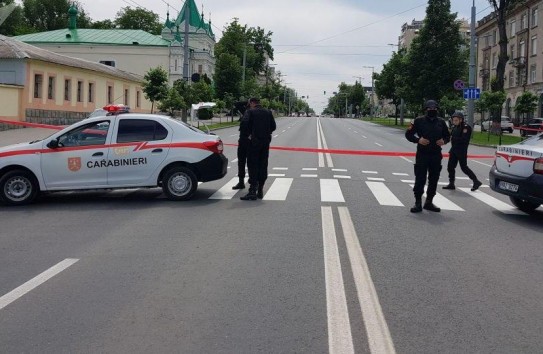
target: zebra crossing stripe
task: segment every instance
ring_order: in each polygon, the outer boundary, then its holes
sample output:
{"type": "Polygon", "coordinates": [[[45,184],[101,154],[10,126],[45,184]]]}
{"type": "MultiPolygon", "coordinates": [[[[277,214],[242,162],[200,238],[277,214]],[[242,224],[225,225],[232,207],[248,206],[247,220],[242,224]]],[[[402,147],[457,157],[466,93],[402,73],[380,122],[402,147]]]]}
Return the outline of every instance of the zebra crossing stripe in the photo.
{"type": "Polygon", "coordinates": [[[264,200],[282,201],[286,200],[289,191],[293,182],[293,178],[276,178],[273,183],[265,195],[263,199],[264,200]]]}
{"type": "Polygon", "coordinates": [[[320,183],[321,199],[322,202],[331,202],[344,203],[345,201],[339,183],[338,179],[320,179],[320,183]]]}
{"type": "Polygon", "coordinates": [[[383,182],[373,182],[367,181],[365,182],[374,196],[381,205],[394,206],[405,206],[392,192],[383,182]]]}
{"type": "Polygon", "coordinates": [[[473,193],[470,188],[457,188],[460,190],[472,196],[480,201],[497,210],[505,214],[516,215],[525,215],[527,214],[502,201],[487,194],[478,190],[473,193]]]}
{"type": "MultiPolygon", "coordinates": [[[[444,210],[457,211],[465,211],[465,210],[453,202],[446,198],[442,195],[438,193],[434,196],[433,202],[436,206],[444,210]]],[[[413,184],[409,185],[413,188],[414,186],[413,184]]],[[[425,199],[426,197],[426,192],[424,195],[425,199]]]]}
{"type": "MultiPolygon", "coordinates": [[[[226,184],[221,188],[215,192],[212,196],[209,197],[209,199],[218,200],[223,200],[232,199],[236,194],[239,190],[233,190],[232,187],[236,185],[238,183],[239,179],[238,177],[234,177],[226,184]]],[[[249,178],[245,178],[245,183],[247,183],[248,179],[249,178]]]]}

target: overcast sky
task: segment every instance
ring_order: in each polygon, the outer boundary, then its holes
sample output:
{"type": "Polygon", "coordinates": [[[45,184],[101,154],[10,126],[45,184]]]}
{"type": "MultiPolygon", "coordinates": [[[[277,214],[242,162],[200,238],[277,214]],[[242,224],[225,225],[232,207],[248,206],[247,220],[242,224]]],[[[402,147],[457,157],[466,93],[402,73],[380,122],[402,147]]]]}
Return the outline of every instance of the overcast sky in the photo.
{"type": "MultiPolygon", "coordinates": [[[[309,96],[308,102],[318,113],[326,106],[328,98],[341,82],[352,84],[361,77],[364,86],[371,86],[371,69],[364,66],[373,66],[378,73],[396,48],[387,44],[397,44],[402,24],[424,18],[427,2],[422,0],[279,0],[268,1],[248,0],[195,0],[200,10],[203,4],[205,17],[209,19],[210,12],[214,31],[219,40],[224,27],[237,17],[240,23],[255,27],[259,26],[273,32],[274,62],[277,69],[286,75],[285,82],[297,91],[298,96],[309,96]]],[[[165,20],[169,2],[170,6],[170,17],[176,17],[184,2],[179,0],[80,0],[84,8],[93,20],[113,19],[118,11],[123,7],[142,7],[158,13],[165,20]]],[[[458,17],[470,19],[472,0],[451,0],[451,10],[458,13],[458,17]]],[[[475,0],[478,21],[491,11],[488,0],[475,0]]]]}

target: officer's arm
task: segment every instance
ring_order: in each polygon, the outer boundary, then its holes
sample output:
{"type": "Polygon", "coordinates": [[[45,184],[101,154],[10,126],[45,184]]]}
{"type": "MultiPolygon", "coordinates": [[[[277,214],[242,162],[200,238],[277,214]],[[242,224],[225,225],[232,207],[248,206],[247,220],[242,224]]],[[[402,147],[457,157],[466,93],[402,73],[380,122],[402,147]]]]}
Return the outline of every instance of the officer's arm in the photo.
{"type": "Polygon", "coordinates": [[[271,132],[275,131],[277,127],[276,124],[273,114],[270,112],[271,117],[271,121],[270,130],[271,132]]]}
{"type": "Polygon", "coordinates": [[[465,125],[463,128],[462,133],[460,138],[460,142],[463,144],[468,145],[471,137],[472,132],[472,128],[468,125],[465,125]]]}
{"type": "Polygon", "coordinates": [[[418,143],[420,138],[415,135],[416,133],[415,125],[414,123],[410,123],[410,125],[406,131],[405,134],[406,139],[411,142],[414,143],[418,143]]]}
{"type": "Polygon", "coordinates": [[[444,144],[446,144],[450,142],[451,136],[448,128],[445,122],[443,120],[442,129],[443,133],[443,138],[444,144]]]}
{"type": "Polygon", "coordinates": [[[239,135],[248,136],[250,135],[249,124],[249,111],[247,110],[244,114],[240,122],[240,125],[239,130],[241,134],[239,135]]]}

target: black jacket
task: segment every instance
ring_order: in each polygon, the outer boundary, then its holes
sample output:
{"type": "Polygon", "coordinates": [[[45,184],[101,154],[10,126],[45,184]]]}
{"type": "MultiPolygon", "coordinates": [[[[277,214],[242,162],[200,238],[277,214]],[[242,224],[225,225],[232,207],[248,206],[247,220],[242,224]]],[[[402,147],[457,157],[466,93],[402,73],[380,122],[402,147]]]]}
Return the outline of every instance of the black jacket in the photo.
{"type": "Polygon", "coordinates": [[[441,139],[443,139],[446,145],[450,140],[450,134],[447,126],[444,120],[438,117],[433,120],[426,116],[422,116],[415,119],[411,124],[405,133],[405,137],[410,141],[417,144],[417,153],[441,153],[441,147],[436,142],[441,139]],[[429,140],[431,143],[425,146],[417,143],[421,137],[429,140]]]}
{"type": "Polygon", "coordinates": [[[472,128],[467,124],[463,123],[458,126],[453,126],[451,133],[451,147],[450,152],[454,152],[460,154],[467,154],[467,152],[472,132],[472,128]]]}
{"type": "Polygon", "coordinates": [[[252,109],[247,110],[240,124],[240,136],[249,136],[253,142],[265,142],[267,143],[271,142],[271,133],[276,130],[276,123],[272,113],[268,110],[261,107],[260,105],[252,109]]]}

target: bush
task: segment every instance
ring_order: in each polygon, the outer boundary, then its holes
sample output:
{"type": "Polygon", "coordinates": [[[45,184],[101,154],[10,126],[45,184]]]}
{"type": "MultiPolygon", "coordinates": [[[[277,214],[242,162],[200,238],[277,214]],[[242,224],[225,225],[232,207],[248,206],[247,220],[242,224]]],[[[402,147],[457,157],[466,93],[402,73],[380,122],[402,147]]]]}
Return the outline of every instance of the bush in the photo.
{"type": "Polygon", "coordinates": [[[199,110],[198,111],[198,119],[201,120],[208,120],[212,118],[213,118],[213,112],[211,109],[203,108],[199,110]]]}

